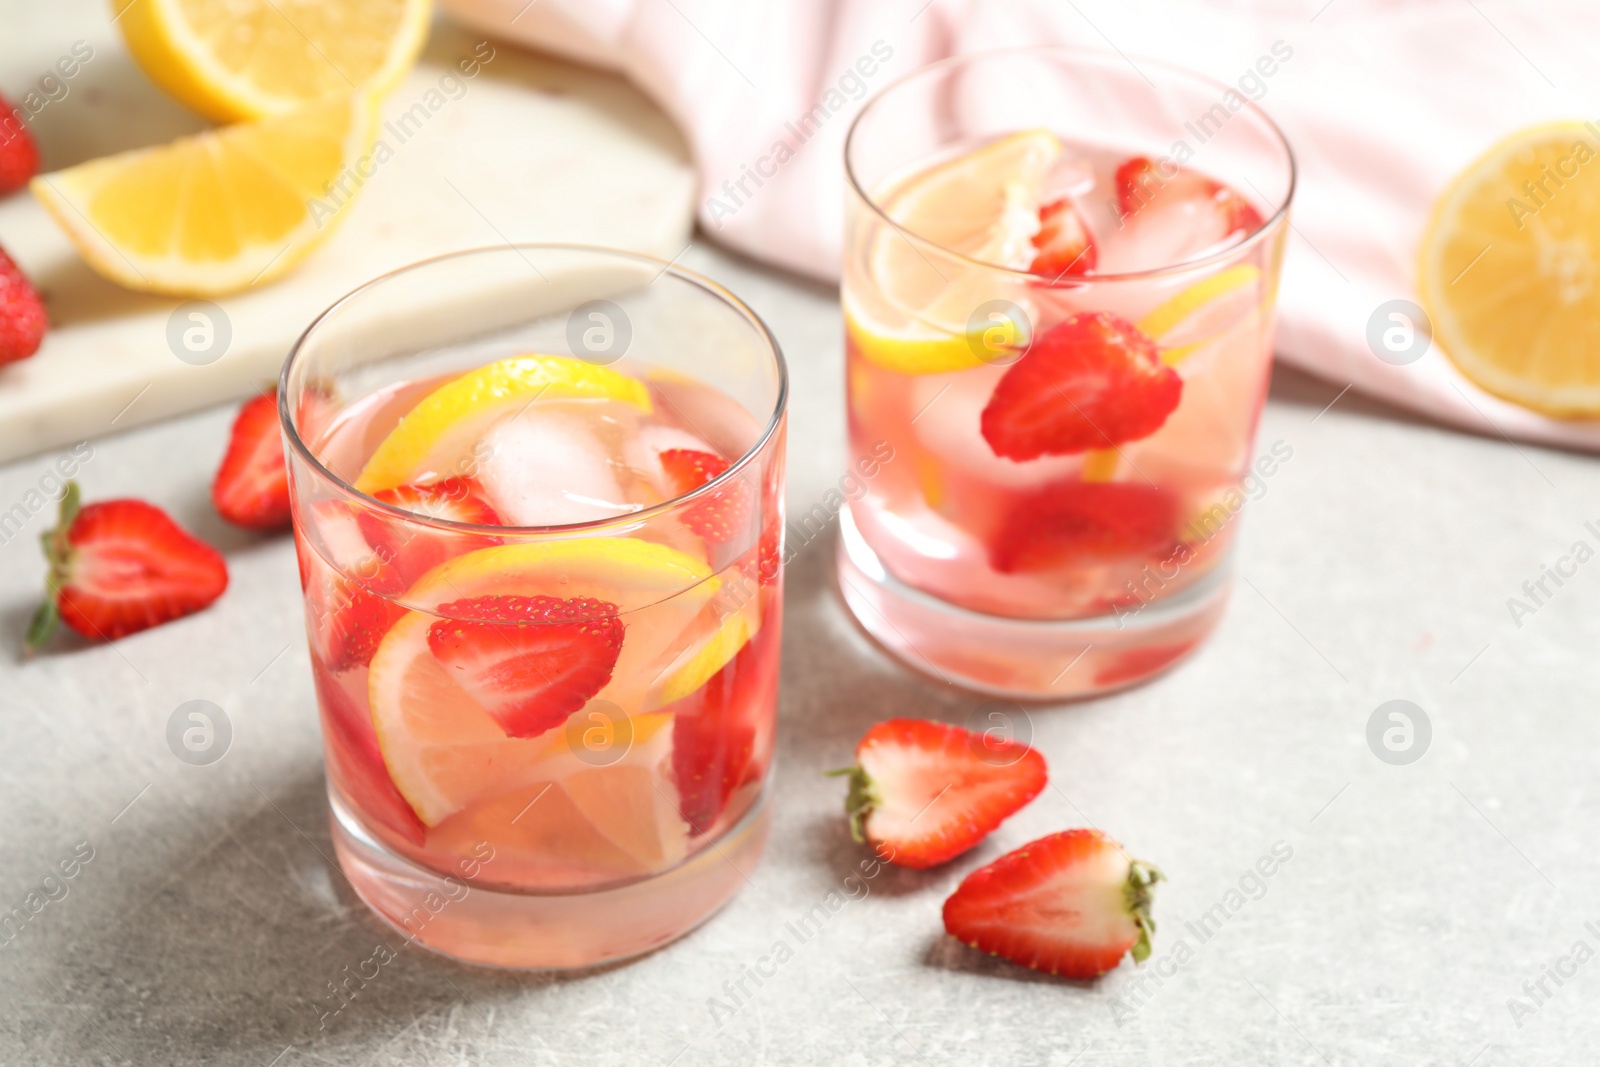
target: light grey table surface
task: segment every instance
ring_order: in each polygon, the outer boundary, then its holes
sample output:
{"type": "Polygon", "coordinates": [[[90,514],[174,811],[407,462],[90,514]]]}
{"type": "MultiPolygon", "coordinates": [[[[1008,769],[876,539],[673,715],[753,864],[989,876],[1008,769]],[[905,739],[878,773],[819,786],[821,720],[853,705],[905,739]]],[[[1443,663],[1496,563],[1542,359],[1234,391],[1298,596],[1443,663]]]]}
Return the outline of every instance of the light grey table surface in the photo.
{"type": "MultiPolygon", "coordinates": [[[[855,629],[833,589],[833,532],[809,544],[790,565],[772,842],[746,888],[721,914],[682,941],[629,965],[557,977],[472,970],[408,948],[337,1015],[321,1018],[329,984],[388,937],[331,866],[321,759],[291,540],[231,530],[212,513],[206,493],[233,411],[224,408],[95,441],[79,476],[89,499],[129,494],[153,500],[227,554],[233,585],[210,611],[104,647],[67,639],[31,663],[17,649],[44,572],[35,541],[46,513],[0,547],[0,913],[47,900],[0,949],[0,1064],[871,1064],[908,1063],[1536,1064],[1594,1045],[1600,966],[1569,960],[1560,983],[1541,976],[1579,941],[1600,948],[1597,637],[1596,566],[1586,564],[1518,627],[1506,602],[1580,540],[1600,548],[1600,467],[1593,459],[1434,428],[1380,408],[1330,385],[1280,371],[1259,432],[1262,449],[1281,439],[1294,453],[1248,507],[1237,591],[1218,633],[1196,657],[1154,683],[1108,700],[1031,709],[1034,739],[1051,761],[1053,785],[977,850],[940,871],[882,873],[803,944],[784,927],[837,891],[865,853],[848,839],[836,779],[866,725],[893,714],[964,720],[983,700],[902,670],[855,629]],[[1053,981],[971,952],[941,934],[939,905],[968,870],[1043,833],[1092,823],[1165,868],[1153,967],[1124,966],[1096,985],[1053,981]],[[173,709],[192,698],[218,703],[234,724],[230,750],[210,767],[180,763],[165,740],[173,709]],[[1381,762],[1366,740],[1369,716],[1391,698],[1415,701],[1432,725],[1425,756],[1404,767],[1381,762]],[[711,1003],[782,938],[795,954],[728,1018],[711,1003]],[[1279,842],[1293,857],[1259,884],[1246,875],[1279,842]],[[93,853],[70,880],[56,872],[77,851],[93,853]],[[1211,911],[1210,937],[1189,928],[1211,911]]],[[[791,361],[789,507],[808,508],[838,481],[845,463],[840,316],[835,293],[696,245],[682,261],[725,282],[769,319],[791,361]]],[[[42,456],[0,468],[0,511],[26,498],[56,457],[42,456]]]]}

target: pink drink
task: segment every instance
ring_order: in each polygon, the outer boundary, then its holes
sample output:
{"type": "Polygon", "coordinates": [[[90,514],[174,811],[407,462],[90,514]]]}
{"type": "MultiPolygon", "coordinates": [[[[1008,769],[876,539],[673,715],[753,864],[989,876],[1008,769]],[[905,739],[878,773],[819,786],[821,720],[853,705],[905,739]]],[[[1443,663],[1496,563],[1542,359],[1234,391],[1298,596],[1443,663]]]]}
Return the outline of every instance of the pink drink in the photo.
{"type": "Polygon", "coordinates": [[[634,956],[680,935],[734,893],[766,836],[762,805],[773,748],[781,625],[781,419],[765,424],[730,394],[683,374],[625,360],[612,365],[512,349],[470,367],[390,382],[340,405],[315,388],[301,391],[294,428],[306,452],[291,451],[297,540],[338,851],[347,875],[370,905],[409,937],[456,957],[507,966],[572,967],[634,956]]]}
{"type": "Polygon", "coordinates": [[[1269,378],[1273,299],[1282,232],[1273,205],[1192,165],[1144,156],[1113,141],[1086,144],[1033,127],[972,138],[890,167],[857,165],[843,267],[850,433],[855,453],[887,440],[897,457],[849,509],[839,559],[845,597],[868,630],[914,664],[974,687],[1027,696],[1082,695],[1135,682],[1185,655],[1215,623],[1227,593],[1224,579],[1269,378]]]}

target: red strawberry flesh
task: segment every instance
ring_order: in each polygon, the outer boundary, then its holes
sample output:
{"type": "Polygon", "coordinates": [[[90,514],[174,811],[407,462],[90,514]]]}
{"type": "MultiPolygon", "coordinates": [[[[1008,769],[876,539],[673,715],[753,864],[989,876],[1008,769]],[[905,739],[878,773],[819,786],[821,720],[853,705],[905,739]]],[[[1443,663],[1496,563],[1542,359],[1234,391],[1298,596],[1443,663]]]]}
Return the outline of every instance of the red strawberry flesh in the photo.
{"type": "MultiPolygon", "coordinates": [[[[740,480],[734,480],[689,507],[684,514],[684,523],[711,544],[721,544],[730,541],[742,531],[750,512],[754,496],[751,486],[740,480]]],[[[659,455],[670,485],[678,495],[685,495],[725,473],[731,467],[727,460],[717,454],[691,449],[665,449],[659,455]]]]}
{"type": "Polygon", "coordinates": [[[219,552],[182,529],[162,510],[141,500],[118,499],[80,507],[77,484],[69,483],[62,501],[60,524],[43,538],[50,565],[47,597],[30,626],[26,648],[31,653],[48,640],[57,618],[79,634],[92,639],[113,640],[206,608],[221,595],[228,583],[227,567],[219,552]]]}
{"type": "Polygon", "coordinates": [[[1069,198],[1063,198],[1044,205],[1040,210],[1040,229],[1033,239],[1036,255],[1029,268],[1030,272],[1054,280],[1062,277],[1083,275],[1093,270],[1097,259],[1097,249],[1087,223],[1069,198]]]}
{"type": "Polygon", "coordinates": [[[24,274],[4,251],[0,248],[0,365],[30,357],[37,351],[48,328],[48,320],[42,301],[24,274]]]}
{"type": "Polygon", "coordinates": [[[212,500],[219,514],[231,523],[251,529],[268,530],[284,528],[291,522],[288,478],[280,433],[275,391],[253,397],[242,406],[233,424],[227,450],[212,484],[212,500]]]}
{"type": "Polygon", "coordinates": [[[1018,497],[990,547],[990,560],[995,569],[1005,573],[1038,572],[1160,553],[1174,545],[1179,515],[1177,500],[1170,492],[1141,482],[1098,483],[1070,480],[1018,497]]]}
{"type": "MultiPolygon", "coordinates": [[[[367,509],[357,517],[361,532],[378,557],[394,567],[406,588],[441,562],[467,552],[501,543],[499,538],[436,529],[367,509]]],[[[481,525],[502,525],[501,517],[489,503],[478,483],[471,478],[457,476],[426,484],[410,483],[376,493],[374,498],[409,513],[466,524],[481,525]]]]}
{"type": "Polygon", "coordinates": [[[926,868],[948,861],[974,847],[1011,815],[1032,800],[1046,785],[1048,774],[1044,757],[1028,745],[926,720],[900,718],[878,723],[865,734],[857,746],[858,766],[850,771],[851,789],[847,804],[855,838],[869,842],[880,857],[903,867],[926,868]]]}
{"type": "Polygon", "coordinates": [[[761,629],[729,663],[696,692],[662,710],[674,712],[672,760],[673,776],[680,798],[680,814],[697,837],[716,825],[739,787],[759,780],[771,751],[771,708],[776,692],[781,635],[778,616],[768,614],[761,629]]]}
{"type": "Polygon", "coordinates": [[[4,97],[0,95],[0,196],[22,189],[39,170],[39,158],[37,147],[20,109],[16,108],[4,97]]]}
{"type": "Polygon", "coordinates": [[[1036,970],[1076,979],[1094,979],[1118,965],[1123,956],[1131,953],[1137,963],[1148,958],[1154,923],[1150,915],[1153,885],[1163,877],[1157,868],[1128,858],[1116,842],[1095,830],[1075,829],[1041,838],[969,874],[943,906],[945,930],[969,946],[1036,970]]]}
{"type": "Polygon", "coordinates": [[[444,617],[429,627],[428,640],[430,651],[452,680],[479,703],[511,737],[532,738],[562,724],[574,712],[580,709],[608,683],[623,643],[625,629],[616,605],[596,599],[489,595],[450,602],[437,609],[444,617]]]}
{"type": "Polygon", "coordinates": [[[1040,335],[998,383],[980,419],[981,432],[996,455],[1018,461],[1112,447],[1154,434],[1177,407],[1182,393],[1182,378],[1161,360],[1156,344],[1126,320],[1106,312],[1074,314],[1040,335]]]}

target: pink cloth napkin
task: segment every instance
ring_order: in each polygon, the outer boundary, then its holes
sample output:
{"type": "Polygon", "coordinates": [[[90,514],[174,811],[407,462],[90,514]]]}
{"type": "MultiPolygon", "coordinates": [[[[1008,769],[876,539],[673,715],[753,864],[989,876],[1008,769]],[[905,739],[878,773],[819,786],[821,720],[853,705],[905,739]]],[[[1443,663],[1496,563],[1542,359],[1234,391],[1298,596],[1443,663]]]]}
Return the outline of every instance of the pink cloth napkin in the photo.
{"type": "Polygon", "coordinates": [[[1600,44],[1592,0],[1543,0],[1537,6],[1482,0],[520,0],[442,0],[457,17],[483,31],[627,75],[676,119],[692,147],[701,179],[700,222],[709,235],[755,257],[819,278],[837,279],[843,206],[842,145],[851,120],[865,98],[902,74],[947,55],[988,48],[1047,42],[1105,48],[1177,62],[1239,87],[1261,103],[1287,133],[1301,169],[1281,294],[1277,354],[1297,367],[1476,432],[1600,451],[1600,422],[1553,420],[1486,394],[1460,375],[1436,347],[1406,366],[1381,361],[1367,344],[1369,321],[1379,306],[1396,299],[1415,300],[1416,246],[1434,199],[1454,175],[1498,139],[1525,126],[1560,119],[1600,119],[1594,59],[1600,44]],[[1271,76],[1244,81],[1267,54],[1281,58],[1271,76]],[[797,121],[820,104],[828,115],[819,127],[797,121]]]}

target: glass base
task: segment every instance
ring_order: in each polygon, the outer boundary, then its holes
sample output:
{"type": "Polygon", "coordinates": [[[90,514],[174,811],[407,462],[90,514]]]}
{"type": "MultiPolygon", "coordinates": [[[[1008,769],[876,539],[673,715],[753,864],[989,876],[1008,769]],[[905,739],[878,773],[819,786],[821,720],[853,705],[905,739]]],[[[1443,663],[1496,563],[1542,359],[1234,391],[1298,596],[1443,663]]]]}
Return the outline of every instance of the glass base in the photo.
{"type": "Polygon", "coordinates": [[[879,643],[908,665],[942,680],[985,693],[1026,700],[1063,700],[1093,697],[1141,683],[1181,661],[1211,632],[1223,614],[1231,588],[1231,553],[1198,582],[1174,596],[1150,604],[1137,612],[1061,621],[1013,619],[974,612],[915,589],[894,577],[864,540],[847,507],[840,514],[837,565],[842,597],[860,625],[879,643]]]}
{"type": "Polygon", "coordinates": [[[368,833],[330,788],[332,839],[341,866],[362,901],[407,940],[458,961],[523,970],[565,970],[623,961],[662,947],[698,927],[736,894],[763,851],[770,824],[765,795],[717,841],[666,872],[629,883],[576,892],[516,892],[463,874],[446,876],[402,858],[368,833]]]}

